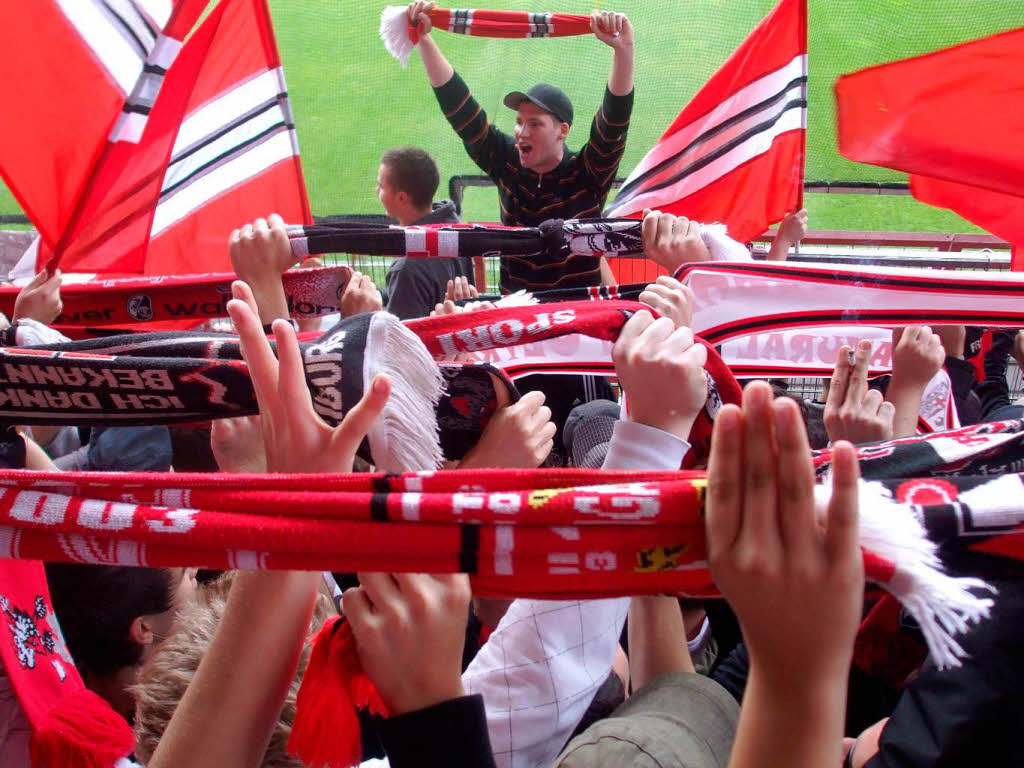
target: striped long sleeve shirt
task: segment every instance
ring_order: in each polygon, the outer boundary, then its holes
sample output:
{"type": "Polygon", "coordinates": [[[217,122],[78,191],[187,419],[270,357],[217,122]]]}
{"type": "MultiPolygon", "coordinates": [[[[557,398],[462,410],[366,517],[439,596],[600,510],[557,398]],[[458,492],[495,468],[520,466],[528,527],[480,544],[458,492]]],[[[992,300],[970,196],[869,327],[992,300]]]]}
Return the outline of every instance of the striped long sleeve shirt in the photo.
{"type": "MultiPolygon", "coordinates": [[[[633,102],[633,92],[618,97],[606,89],[602,105],[595,115],[587,143],[578,153],[565,149],[562,161],[554,170],[540,174],[521,165],[513,138],[493,125],[460,76],[456,72],[449,81],[434,89],[443,113],[462,140],[470,157],[498,187],[502,223],[514,226],[537,226],[545,220],[594,217],[600,215],[623,153],[633,102]]],[[[600,284],[600,259],[593,256],[538,254],[536,258],[501,258],[501,290],[505,293],[523,289],[531,291],[596,285],[600,284]]]]}

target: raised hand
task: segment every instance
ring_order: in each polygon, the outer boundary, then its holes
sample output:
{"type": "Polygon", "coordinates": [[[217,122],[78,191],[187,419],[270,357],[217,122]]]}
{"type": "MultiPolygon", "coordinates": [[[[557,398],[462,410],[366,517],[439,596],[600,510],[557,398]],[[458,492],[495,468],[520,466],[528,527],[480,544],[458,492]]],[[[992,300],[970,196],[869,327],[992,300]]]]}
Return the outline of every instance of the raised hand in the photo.
{"type": "Polygon", "coordinates": [[[672,214],[645,209],[642,225],[642,240],[646,256],[673,274],[685,264],[711,260],[711,254],[701,236],[698,223],[672,214]]]}
{"type": "Polygon", "coordinates": [[[535,468],[541,465],[552,450],[556,426],[551,420],[551,409],[544,405],[545,397],[542,392],[532,391],[525,394],[517,403],[501,408],[495,412],[477,443],[466,455],[460,463],[458,468],[535,468]]]}
{"type": "Polygon", "coordinates": [[[244,282],[238,281],[232,284],[233,299],[226,305],[239,336],[243,356],[248,365],[260,411],[260,420],[268,472],[350,473],[357,449],[386,403],[390,392],[390,380],[382,374],[375,377],[361,399],[337,427],[328,426],[314,411],[296,335],[290,324],[282,320],[275,321],[273,327],[279,359],[274,354],[260,324],[251,290],[244,282]]]}
{"type": "Polygon", "coordinates": [[[463,574],[435,575],[417,574],[359,573],[360,586],[345,591],[341,607],[351,625],[363,669],[375,685],[391,716],[418,710],[465,694],[461,678],[461,665],[471,590],[468,576],[463,574]]]}
{"type": "Polygon", "coordinates": [[[213,420],[211,432],[211,448],[220,470],[226,472],[251,473],[267,472],[267,462],[263,442],[259,415],[213,420]]]}
{"type": "Polygon", "coordinates": [[[829,389],[824,412],[824,425],[831,441],[846,440],[856,444],[887,440],[892,438],[895,409],[891,403],[885,402],[880,391],[869,389],[867,381],[868,363],[872,349],[871,341],[863,340],[858,345],[855,353],[845,345],[840,349],[829,389]],[[852,367],[850,359],[852,353],[853,357],[852,367]]]}
{"type": "Polygon", "coordinates": [[[340,314],[344,317],[349,317],[356,314],[378,311],[383,308],[383,301],[379,290],[368,275],[353,271],[351,276],[343,292],[340,303],[340,314]]]}
{"type": "Polygon", "coordinates": [[[654,283],[648,285],[638,298],[640,302],[646,304],[659,313],[662,317],[668,317],[674,321],[677,327],[683,326],[690,327],[692,323],[692,318],[694,295],[691,289],[670,276],[659,276],[654,283]]]}
{"type": "Polygon", "coordinates": [[[596,38],[614,49],[625,48],[631,48],[634,44],[634,30],[625,13],[593,10],[591,14],[591,28],[596,38]]]}
{"type": "Polygon", "coordinates": [[[744,391],[742,409],[726,404],[716,417],[710,455],[706,517],[708,559],[713,579],[737,615],[750,656],[751,667],[730,766],[817,766],[837,762],[845,711],[846,689],[855,636],[861,616],[864,577],[858,530],[857,484],[859,471],[853,446],[843,441],[833,447],[833,491],[825,519],[815,519],[814,476],[806,433],[796,403],[787,398],[774,399],[766,382],[752,382],[744,391]]]}
{"type": "Polygon", "coordinates": [[[276,319],[288,317],[287,302],[281,280],[281,274],[299,261],[292,252],[284,220],[278,214],[271,214],[265,219],[260,218],[233,231],[229,237],[229,253],[233,270],[240,280],[247,284],[254,297],[262,324],[269,324],[276,319]]]}
{"type": "Polygon", "coordinates": [[[428,13],[435,8],[435,3],[424,0],[415,0],[415,2],[410,3],[407,9],[407,14],[410,25],[417,26],[421,37],[429,34],[432,29],[432,23],[428,13]]]}
{"type": "Polygon", "coordinates": [[[470,283],[467,277],[463,276],[459,276],[452,280],[447,281],[445,297],[444,298],[445,302],[449,300],[454,301],[478,298],[479,292],[475,286],[470,283]]]}
{"type": "Polygon", "coordinates": [[[655,320],[649,312],[641,309],[628,320],[614,345],[612,355],[618,379],[628,398],[628,415],[630,420],[660,429],[686,441],[698,413],[705,404],[709,392],[704,366],[708,353],[703,345],[695,342],[692,331],[686,326],[676,327],[675,322],[666,316],[655,320]]]}
{"type": "Polygon", "coordinates": [[[63,309],[63,305],[60,293],[62,278],[60,270],[56,270],[51,276],[45,268],[23,287],[16,298],[12,319],[16,321],[22,318],[28,318],[47,325],[53,322],[61,313],[63,309]]]}

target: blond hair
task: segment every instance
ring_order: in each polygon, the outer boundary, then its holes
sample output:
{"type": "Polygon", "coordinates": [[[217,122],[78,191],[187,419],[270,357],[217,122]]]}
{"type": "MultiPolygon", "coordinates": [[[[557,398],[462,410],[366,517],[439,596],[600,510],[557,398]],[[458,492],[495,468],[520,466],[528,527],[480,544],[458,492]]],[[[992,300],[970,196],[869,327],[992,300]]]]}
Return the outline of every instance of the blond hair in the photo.
{"type": "MultiPolygon", "coordinates": [[[[136,702],[134,730],[136,759],[145,764],[150,760],[177,706],[209,647],[223,613],[234,574],[226,573],[214,582],[198,591],[195,600],[183,609],[180,619],[181,629],[163,642],[141,669],[137,682],[131,689],[136,702]]],[[[302,768],[302,763],[288,754],[286,748],[295,716],[297,692],[308,661],[311,645],[308,637],[301,653],[296,673],[292,681],[262,763],[262,768],[302,768]]],[[[318,631],[331,611],[330,602],[324,595],[319,594],[310,627],[310,636],[318,631]]]]}

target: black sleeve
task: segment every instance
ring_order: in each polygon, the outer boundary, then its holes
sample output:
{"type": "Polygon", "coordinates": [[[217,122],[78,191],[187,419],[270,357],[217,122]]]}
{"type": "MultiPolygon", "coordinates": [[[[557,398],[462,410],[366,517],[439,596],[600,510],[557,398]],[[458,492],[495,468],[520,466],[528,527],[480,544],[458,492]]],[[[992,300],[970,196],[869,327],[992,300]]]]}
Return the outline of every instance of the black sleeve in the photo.
{"type": "Polygon", "coordinates": [[[450,768],[496,768],[488,733],[483,698],[477,694],[446,701],[424,709],[380,721],[378,732],[392,768],[419,768],[426,765],[443,765],[450,768]]]}
{"type": "Polygon", "coordinates": [[[749,656],[745,645],[741,641],[725,659],[714,668],[710,677],[721,685],[741,704],[749,672],[749,656]]]}
{"type": "Polygon", "coordinates": [[[454,73],[449,81],[433,90],[444,115],[463,142],[469,156],[484,172],[493,178],[502,174],[511,154],[514,143],[513,139],[493,126],[484,111],[475,99],[458,73],[454,73]]]}
{"type": "Polygon", "coordinates": [[[981,764],[988,766],[1020,765],[1019,737],[1024,723],[1024,709],[1020,698],[1024,683],[1024,638],[1020,630],[1024,622],[1024,564],[990,555],[968,553],[958,557],[959,563],[950,563],[951,571],[983,577],[998,589],[991,616],[956,637],[968,654],[960,667],[941,670],[929,662],[908,685],[881,734],[878,753],[865,764],[868,768],[948,768],[981,764]]]}
{"type": "Polygon", "coordinates": [[[599,189],[606,193],[614,181],[615,175],[624,152],[626,139],[633,102],[633,91],[624,96],[616,96],[606,89],[602,105],[595,115],[592,124],[588,143],[581,151],[581,158],[583,166],[588,175],[593,178],[599,189]]]}

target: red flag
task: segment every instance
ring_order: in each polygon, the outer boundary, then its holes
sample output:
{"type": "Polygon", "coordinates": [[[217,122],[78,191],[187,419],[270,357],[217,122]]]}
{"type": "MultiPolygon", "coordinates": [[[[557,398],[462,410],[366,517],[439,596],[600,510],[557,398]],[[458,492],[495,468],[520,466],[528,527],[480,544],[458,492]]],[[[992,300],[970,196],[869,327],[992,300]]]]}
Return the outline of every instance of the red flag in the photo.
{"type": "Polygon", "coordinates": [[[910,180],[911,192],[916,199],[927,204],[951,209],[966,219],[1013,244],[1013,255],[1011,268],[1016,271],[1024,271],[1024,202],[1024,197],[998,192],[972,185],[956,183],[919,175],[911,175],[910,180]]]}
{"type": "Polygon", "coordinates": [[[1021,150],[1024,122],[1024,27],[920,56],[866,69],[840,77],[836,84],[839,152],[849,159],[1024,198],[1024,154],[1021,150]]]}
{"type": "Polygon", "coordinates": [[[231,270],[226,245],[229,232],[243,222],[277,211],[288,221],[311,223],[292,116],[279,57],[265,0],[223,0],[192,36],[169,71],[139,143],[110,142],[78,204],[80,215],[64,234],[59,262],[66,271],[160,275],[231,270]]]}
{"type": "Polygon", "coordinates": [[[805,0],[781,0],[700,90],[629,176],[604,215],[638,217],[644,208],[654,208],[708,223],[719,222],[726,224],[730,237],[747,243],[802,204],[806,111],[807,45],[805,0]]]}
{"type": "Polygon", "coordinates": [[[5,4],[0,31],[0,77],[10,104],[17,106],[0,111],[0,174],[49,246],[55,245],[74,214],[75,204],[109,137],[129,141],[145,124],[146,114],[161,85],[162,73],[171,64],[184,38],[198,18],[208,0],[126,0],[114,4],[100,0],[37,0],[5,4]]]}

